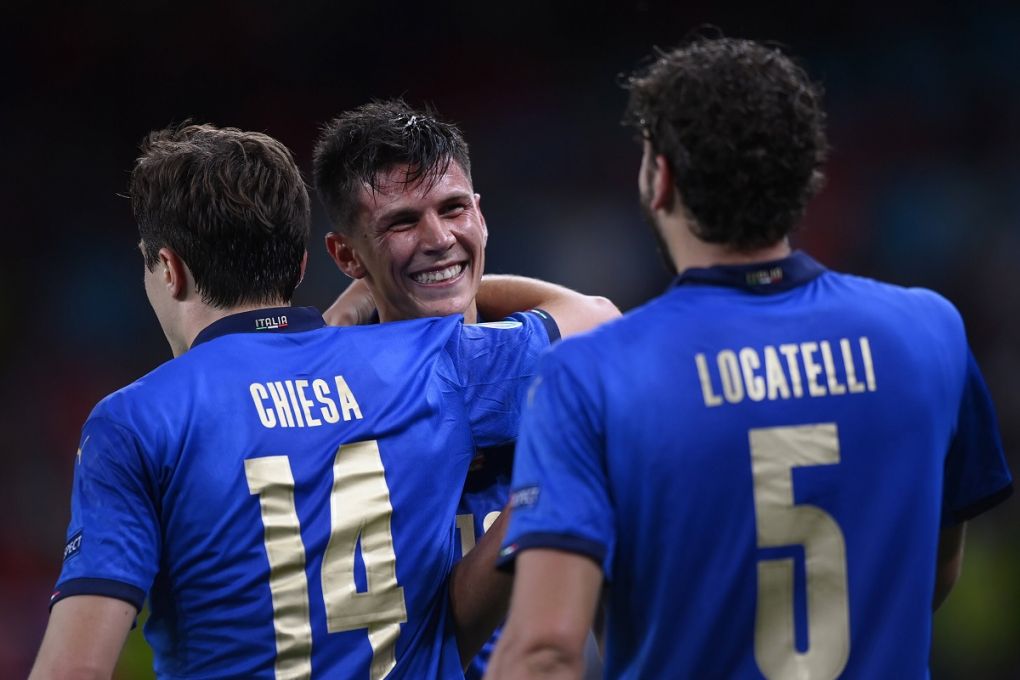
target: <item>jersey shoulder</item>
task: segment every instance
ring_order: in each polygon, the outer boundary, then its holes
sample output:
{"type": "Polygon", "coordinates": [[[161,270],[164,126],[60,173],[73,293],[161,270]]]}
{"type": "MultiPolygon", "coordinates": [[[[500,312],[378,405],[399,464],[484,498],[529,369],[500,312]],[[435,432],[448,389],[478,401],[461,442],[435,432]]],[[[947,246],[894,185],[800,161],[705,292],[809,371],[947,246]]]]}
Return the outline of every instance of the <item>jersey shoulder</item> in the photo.
{"type": "Polygon", "coordinates": [[[935,341],[965,343],[966,337],[962,316],[950,301],[935,291],[921,287],[907,287],[860,276],[829,271],[819,279],[823,294],[829,291],[857,309],[861,313],[886,316],[889,322],[900,324],[905,332],[925,334],[935,341]]]}

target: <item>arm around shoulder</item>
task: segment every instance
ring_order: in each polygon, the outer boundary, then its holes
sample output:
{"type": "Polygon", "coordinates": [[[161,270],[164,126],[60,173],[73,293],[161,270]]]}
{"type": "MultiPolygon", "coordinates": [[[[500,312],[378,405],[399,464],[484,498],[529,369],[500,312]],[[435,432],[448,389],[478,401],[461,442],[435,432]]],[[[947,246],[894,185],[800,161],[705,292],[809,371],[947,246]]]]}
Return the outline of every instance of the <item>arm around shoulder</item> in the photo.
{"type": "Polygon", "coordinates": [[[560,334],[564,337],[589,330],[620,315],[619,309],[606,297],[585,295],[562,286],[532,278],[508,275],[487,275],[483,279],[477,295],[476,302],[480,313],[488,319],[498,319],[520,311],[539,308],[551,315],[559,328],[560,334]]]}

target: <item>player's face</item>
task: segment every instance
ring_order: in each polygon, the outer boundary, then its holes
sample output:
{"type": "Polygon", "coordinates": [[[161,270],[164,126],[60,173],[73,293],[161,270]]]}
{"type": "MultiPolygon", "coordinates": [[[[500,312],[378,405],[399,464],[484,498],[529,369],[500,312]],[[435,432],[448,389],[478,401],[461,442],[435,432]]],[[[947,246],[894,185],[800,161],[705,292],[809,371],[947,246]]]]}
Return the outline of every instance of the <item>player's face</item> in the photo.
{"type": "Polygon", "coordinates": [[[359,218],[349,240],[353,255],[372,291],[382,321],[388,321],[463,313],[469,323],[475,320],[474,300],[483,270],[487,228],[470,180],[457,162],[451,162],[447,171],[430,189],[420,184],[403,184],[407,165],[399,165],[379,175],[379,191],[373,193],[367,186],[361,189],[359,218]]]}

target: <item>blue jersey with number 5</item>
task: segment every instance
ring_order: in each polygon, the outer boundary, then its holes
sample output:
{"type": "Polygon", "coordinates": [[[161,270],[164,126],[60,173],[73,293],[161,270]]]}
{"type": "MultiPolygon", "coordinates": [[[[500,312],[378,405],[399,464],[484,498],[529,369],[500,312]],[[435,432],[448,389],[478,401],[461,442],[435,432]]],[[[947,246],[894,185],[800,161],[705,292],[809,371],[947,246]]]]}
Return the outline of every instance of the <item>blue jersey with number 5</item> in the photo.
{"type": "Polygon", "coordinates": [[[688,270],[665,295],[614,323],[559,345],[544,360],[529,396],[516,455],[506,560],[525,549],[540,547],[572,551],[596,559],[609,583],[606,673],[612,678],[927,678],[936,552],[941,527],[972,517],[1008,495],[1011,486],[990,401],[955,308],[936,294],[830,272],[800,252],[784,260],[761,265],[688,270]]]}
{"type": "Polygon", "coordinates": [[[467,327],[458,316],[356,328],[326,328],[316,310],[283,308],[229,316],[202,331],[190,351],[102,401],[85,424],[76,465],[67,548],[53,602],[81,593],[116,597],[140,606],[147,596],[151,612],[145,631],[160,678],[441,678],[462,676],[447,604],[447,579],[458,552],[454,543],[456,506],[475,447],[499,445],[516,437],[520,398],[539,354],[549,343],[548,319],[524,313],[500,324],[467,327]]]}

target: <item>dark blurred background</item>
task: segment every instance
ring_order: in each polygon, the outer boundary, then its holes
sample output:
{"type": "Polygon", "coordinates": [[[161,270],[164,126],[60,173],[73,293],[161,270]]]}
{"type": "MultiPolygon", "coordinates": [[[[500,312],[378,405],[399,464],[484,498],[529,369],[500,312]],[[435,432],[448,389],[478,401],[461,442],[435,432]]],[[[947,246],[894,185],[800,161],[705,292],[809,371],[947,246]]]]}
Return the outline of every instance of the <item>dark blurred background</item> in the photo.
{"type": "MultiPolygon", "coordinates": [[[[148,131],[185,118],[264,131],[288,144],[307,174],[316,128],[338,112],[376,97],[403,95],[414,105],[430,102],[465,129],[490,230],[488,270],[534,275],[609,297],[626,310],[663,290],[668,281],[635,203],[639,148],[618,124],[626,96],[616,85],[618,74],[635,66],[653,45],[670,46],[699,25],[713,24],[729,35],[782,42],[826,86],[832,148],[828,186],[810,207],[798,243],[833,268],[936,289],[959,306],[996,401],[1013,470],[1020,471],[1020,199],[1020,5],[990,2],[723,3],[704,0],[602,3],[419,3],[308,1],[284,8],[281,3],[136,1],[55,5],[6,2],[0,10],[0,133],[2,140],[3,265],[0,269],[0,464],[0,673],[5,679],[26,674],[46,623],[48,595],[59,569],[78,432],[93,403],[169,358],[169,350],[144,297],[136,231],[123,193],[139,139],[148,131]]],[[[932,669],[935,678],[1020,678],[1020,501],[1014,500],[972,523],[962,581],[937,617],[932,669]]],[[[346,283],[320,245],[328,226],[317,203],[309,269],[295,303],[325,307],[346,283]]],[[[123,678],[150,677],[145,648],[135,631],[119,675],[123,678]]]]}

